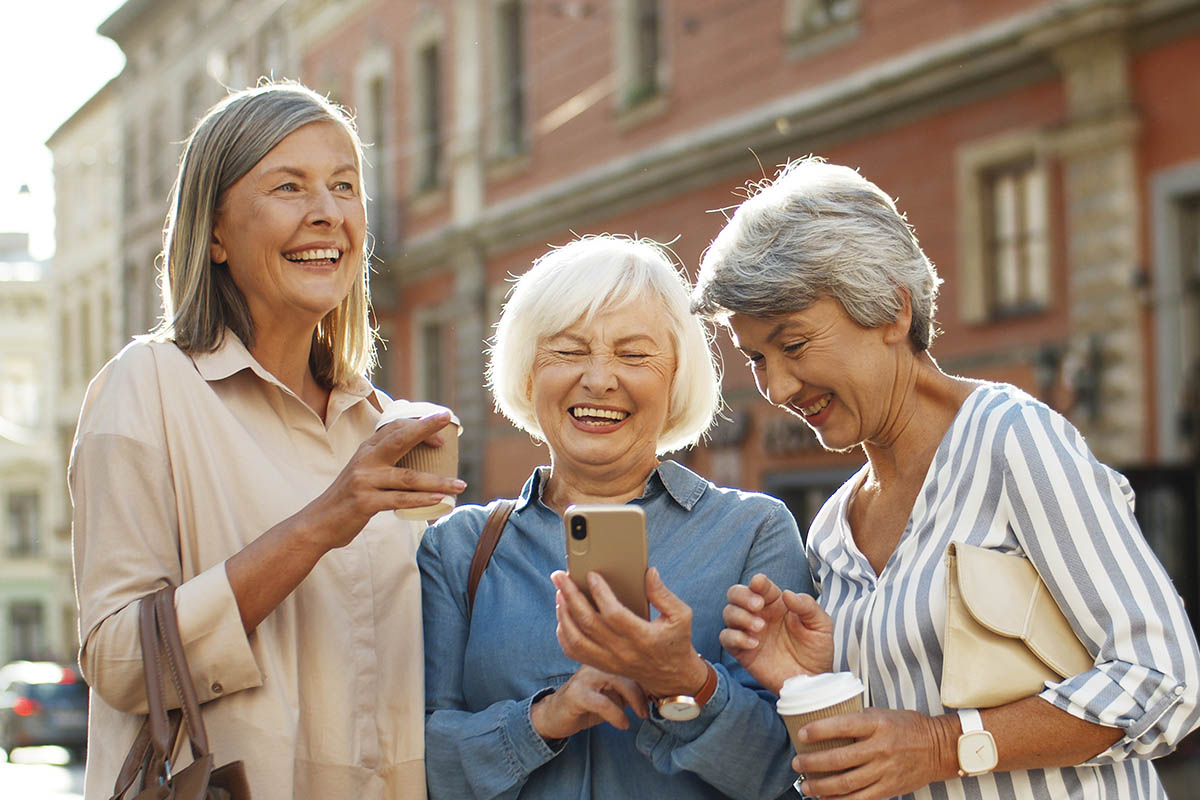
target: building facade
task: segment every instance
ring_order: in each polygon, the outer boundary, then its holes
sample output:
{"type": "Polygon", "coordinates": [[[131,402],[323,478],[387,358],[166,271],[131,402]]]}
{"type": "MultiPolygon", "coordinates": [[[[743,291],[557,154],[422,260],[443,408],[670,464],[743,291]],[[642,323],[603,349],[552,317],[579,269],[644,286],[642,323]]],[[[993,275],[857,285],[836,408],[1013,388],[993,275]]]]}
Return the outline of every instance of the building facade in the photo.
{"type": "MultiPolygon", "coordinates": [[[[251,85],[259,75],[295,76],[354,110],[367,148],[365,179],[376,258],[373,298],[386,349],[375,380],[391,394],[451,404],[463,420],[462,471],[474,501],[512,493],[547,452],[495,414],[482,380],[485,348],[508,284],[548,247],[594,231],[634,233],[665,241],[691,271],[748,184],[769,176],[786,160],[813,153],[857,168],[899,200],[944,280],[933,354],[952,373],[1011,382],[1044,399],[1078,425],[1099,457],[1128,473],[1138,491],[1143,526],[1192,604],[1197,598],[1197,468],[1200,446],[1200,86],[1200,0],[999,0],[987,3],[904,0],[214,0],[206,3],[129,1],[100,27],[127,53],[128,66],[114,83],[120,128],[119,327],[122,337],[151,328],[159,310],[153,266],[179,145],[200,112],[228,87],[251,85]]],[[[803,526],[830,491],[861,463],[861,455],[822,453],[802,423],[765,405],[722,332],[728,411],[705,445],[677,456],[719,482],[770,491],[786,499],[803,526]]]]}
{"type": "MultiPolygon", "coordinates": [[[[952,373],[1011,382],[1046,400],[1078,425],[1099,457],[1127,472],[1138,488],[1143,525],[1191,601],[1195,602],[1200,273],[1197,238],[1200,186],[1200,82],[1184,78],[1200,70],[1200,4],[1191,0],[1016,0],[988,3],[873,0],[777,0],[758,2],[460,0],[297,2],[303,79],[356,109],[370,150],[371,221],[377,236],[374,302],[388,347],[379,382],[394,394],[448,402],[464,420],[463,471],[477,500],[513,493],[546,452],[494,414],[481,380],[482,344],[492,331],[511,273],[521,273],[546,247],[592,231],[636,233],[670,243],[690,271],[746,188],[789,159],[812,153],[856,167],[897,198],[944,280],[934,355],[952,373]]],[[[803,525],[833,488],[861,463],[861,455],[823,454],[800,422],[766,406],[722,333],[728,414],[706,445],[679,457],[718,481],[774,492],[787,500],[803,525]]]]}
{"type": "Polygon", "coordinates": [[[0,233],[0,664],[19,659],[71,660],[76,649],[70,544],[62,518],[60,501],[64,482],[57,472],[52,403],[57,378],[46,366],[56,361],[55,317],[48,263],[34,261],[27,252],[27,234],[0,233]]]}

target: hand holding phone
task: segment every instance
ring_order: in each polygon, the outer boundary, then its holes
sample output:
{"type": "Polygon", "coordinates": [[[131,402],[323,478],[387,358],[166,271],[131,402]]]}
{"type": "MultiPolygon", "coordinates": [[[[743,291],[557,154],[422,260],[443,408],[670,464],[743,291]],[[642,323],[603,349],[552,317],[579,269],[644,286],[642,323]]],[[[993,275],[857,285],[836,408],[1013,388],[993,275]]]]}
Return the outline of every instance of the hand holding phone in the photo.
{"type": "Polygon", "coordinates": [[[644,619],[649,619],[649,606],[645,592],[645,576],[648,565],[648,552],[644,512],[639,505],[570,505],[564,516],[567,558],[567,572],[576,585],[592,600],[587,583],[587,574],[594,570],[603,577],[621,603],[644,619]]]}

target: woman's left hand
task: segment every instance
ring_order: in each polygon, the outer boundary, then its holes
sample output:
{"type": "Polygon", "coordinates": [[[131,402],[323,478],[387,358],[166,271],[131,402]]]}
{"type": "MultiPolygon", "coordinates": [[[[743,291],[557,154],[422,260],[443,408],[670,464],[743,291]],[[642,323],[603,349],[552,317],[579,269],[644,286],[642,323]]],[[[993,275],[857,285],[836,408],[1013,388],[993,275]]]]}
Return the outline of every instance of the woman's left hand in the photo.
{"type": "Polygon", "coordinates": [[[645,582],[647,599],[660,613],[653,621],[644,620],[623,605],[598,573],[589,573],[588,582],[594,605],[565,572],[557,571],[550,576],[558,590],[556,598],[557,637],[565,654],[578,662],[635,680],[648,694],[659,696],[694,693],[704,685],[708,671],[691,644],[692,609],[666,587],[656,569],[647,570],[645,582]]]}
{"type": "Polygon", "coordinates": [[[875,708],[869,708],[860,713],[840,715],[810,723],[801,730],[801,738],[811,742],[840,738],[858,739],[853,744],[829,750],[798,755],[793,759],[792,768],[802,774],[837,771],[841,774],[804,780],[801,789],[805,794],[827,800],[880,800],[910,793],[931,783],[951,779],[957,775],[957,729],[950,716],[932,717],[918,712],[875,708]]]}

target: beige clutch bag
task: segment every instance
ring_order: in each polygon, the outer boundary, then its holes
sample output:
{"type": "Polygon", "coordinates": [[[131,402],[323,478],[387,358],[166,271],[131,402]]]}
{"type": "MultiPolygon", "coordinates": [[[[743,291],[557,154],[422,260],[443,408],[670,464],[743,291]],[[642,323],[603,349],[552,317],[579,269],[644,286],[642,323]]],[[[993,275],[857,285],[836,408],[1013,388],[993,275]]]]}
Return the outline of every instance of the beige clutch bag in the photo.
{"type": "Polygon", "coordinates": [[[1045,681],[1055,681],[1090,670],[1095,661],[1077,637],[1033,566],[1026,558],[960,543],[950,543],[947,552],[947,603],[940,702],[947,708],[983,708],[1001,705],[1039,693],[1045,681]]]}

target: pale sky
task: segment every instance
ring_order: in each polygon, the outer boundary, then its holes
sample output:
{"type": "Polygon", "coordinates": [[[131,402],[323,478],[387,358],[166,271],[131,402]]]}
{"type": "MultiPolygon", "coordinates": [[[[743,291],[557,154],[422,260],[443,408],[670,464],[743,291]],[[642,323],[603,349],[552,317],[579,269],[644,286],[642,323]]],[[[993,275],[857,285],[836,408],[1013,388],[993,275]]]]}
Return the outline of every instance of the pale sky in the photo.
{"type": "Polygon", "coordinates": [[[39,2],[5,3],[0,16],[0,75],[5,76],[2,100],[10,111],[0,129],[0,231],[29,231],[33,237],[31,245],[35,256],[45,258],[53,254],[53,183],[50,152],[43,144],[59,125],[123,68],[124,58],[117,44],[95,33],[96,28],[125,0],[43,0],[39,2]],[[18,194],[21,185],[29,185],[29,194],[18,194]]]}

